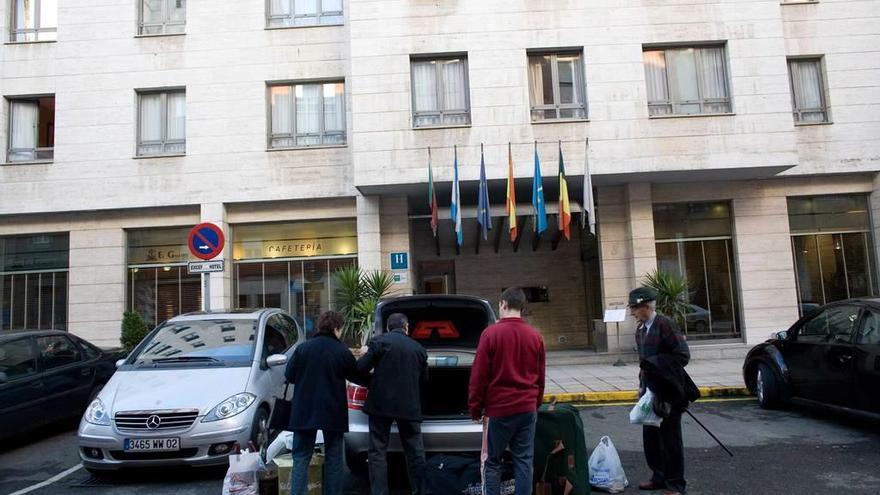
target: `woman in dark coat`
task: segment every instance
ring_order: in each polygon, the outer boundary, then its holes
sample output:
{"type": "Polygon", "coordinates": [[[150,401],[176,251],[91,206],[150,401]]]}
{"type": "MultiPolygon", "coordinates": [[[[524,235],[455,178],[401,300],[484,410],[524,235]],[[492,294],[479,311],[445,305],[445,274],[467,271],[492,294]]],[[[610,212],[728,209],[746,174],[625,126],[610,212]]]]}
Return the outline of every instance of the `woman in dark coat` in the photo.
{"type": "Polygon", "coordinates": [[[343,483],[343,434],[348,431],[346,380],[367,385],[357,374],[356,361],[351,352],[339,339],[344,320],[340,314],[328,311],[319,316],[317,335],[296,348],[287,366],[285,375],[289,383],[294,385],[291,416],[288,429],[293,432],[291,486],[291,495],[307,495],[308,468],[314,449],[317,430],[322,430],[325,448],[324,481],[324,494],[329,495],[341,495],[343,483]]]}

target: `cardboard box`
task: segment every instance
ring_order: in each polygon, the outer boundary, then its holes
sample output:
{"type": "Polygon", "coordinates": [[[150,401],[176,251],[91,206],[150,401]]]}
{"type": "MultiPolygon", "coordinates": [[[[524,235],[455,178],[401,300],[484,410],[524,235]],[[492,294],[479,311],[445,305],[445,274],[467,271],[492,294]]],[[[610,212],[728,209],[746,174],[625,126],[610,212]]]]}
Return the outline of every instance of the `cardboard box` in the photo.
{"type": "MultiPolygon", "coordinates": [[[[324,458],[323,454],[315,453],[312,457],[308,470],[308,489],[307,493],[310,495],[323,495],[323,472],[324,458]]],[[[285,454],[275,458],[273,461],[277,467],[278,481],[278,491],[279,495],[286,495],[290,493],[290,484],[292,464],[292,459],[290,454],[285,454]]]]}

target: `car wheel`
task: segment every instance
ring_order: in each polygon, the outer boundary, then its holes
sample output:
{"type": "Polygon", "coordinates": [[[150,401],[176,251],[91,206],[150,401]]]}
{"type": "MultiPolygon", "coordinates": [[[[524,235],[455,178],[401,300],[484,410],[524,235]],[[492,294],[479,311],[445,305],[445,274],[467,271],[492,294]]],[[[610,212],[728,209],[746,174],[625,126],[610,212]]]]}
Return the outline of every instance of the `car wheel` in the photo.
{"type": "Polygon", "coordinates": [[[706,322],[701,320],[695,323],[694,328],[695,333],[702,334],[702,333],[706,333],[708,327],[706,322]]]}
{"type": "Polygon", "coordinates": [[[269,426],[269,413],[264,407],[260,407],[255,414],[252,424],[251,433],[251,439],[261,454],[265,455],[269,444],[270,435],[269,426]]]}
{"type": "Polygon", "coordinates": [[[346,451],[345,454],[345,458],[348,470],[357,475],[365,475],[368,469],[367,458],[365,454],[359,454],[346,451]]]}
{"type": "Polygon", "coordinates": [[[781,394],[781,387],[776,374],[769,365],[763,363],[759,363],[756,370],[755,381],[755,390],[760,407],[767,409],[775,408],[779,405],[781,394]]]}

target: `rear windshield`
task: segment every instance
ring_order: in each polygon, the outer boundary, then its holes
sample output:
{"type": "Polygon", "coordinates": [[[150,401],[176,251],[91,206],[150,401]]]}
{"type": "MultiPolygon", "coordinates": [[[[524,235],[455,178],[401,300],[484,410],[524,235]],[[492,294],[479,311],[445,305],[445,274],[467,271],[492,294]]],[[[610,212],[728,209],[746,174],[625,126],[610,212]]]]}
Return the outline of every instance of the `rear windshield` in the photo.
{"type": "Polygon", "coordinates": [[[219,364],[229,366],[249,365],[253,359],[256,321],[248,319],[237,319],[233,320],[217,319],[215,320],[201,320],[167,323],[156,330],[140,348],[139,352],[130,359],[130,364],[145,365],[202,366],[212,364],[219,364]]]}
{"type": "Polygon", "coordinates": [[[427,348],[436,347],[471,347],[476,348],[482,331],[494,321],[494,315],[489,308],[477,301],[461,300],[428,300],[416,298],[410,300],[392,301],[382,306],[381,321],[377,321],[377,329],[385,330],[388,317],[394,313],[404,313],[409,320],[410,336],[427,348]]]}

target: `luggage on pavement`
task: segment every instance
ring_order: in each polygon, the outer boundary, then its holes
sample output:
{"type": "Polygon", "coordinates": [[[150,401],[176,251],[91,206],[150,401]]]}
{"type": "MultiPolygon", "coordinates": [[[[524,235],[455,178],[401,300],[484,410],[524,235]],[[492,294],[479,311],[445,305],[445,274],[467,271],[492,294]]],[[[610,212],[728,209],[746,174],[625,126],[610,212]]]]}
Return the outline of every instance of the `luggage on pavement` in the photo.
{"type": "Polygon", "coordinates": [[[596,488],[612,493],[622,493],[629,484],[625,474],[617,451],[609,436],[603,436],[591,455],[589,461],[589,480],[591,485],[596,488]]]}
{"type": "MultiPolygon", "coordinates": [[[[473,454],[437,454],[427,457],[426,479],[427,493],[434,495],[482,495],[481,462],[479,455],[473,454]]],[[[514,495],[514,481],[512,463],[505,461],[502,469],[501,490],[501,495],[514,495]]]]}
{"type": "MultiPolygon", "coordinates": [[[[315,451],[308,468],[308,488],[307,493],[310,495],[321,495],[323,492],[323,476],[324,454],[315,451]]],[[[274,462],[277,466],[277,471],[278,481],[277,486],[279,495],[286,495],[290,494],[292,459],[290,454],[284,454],[274,459],[274,462]]]]}
{"type": "Polygon", "coordinates": [[[590,486],[588,480],[588,456],[582,419],[577,409],[567,404],[543,405],[538,412],[535,441],[534,466],[535,494],[544,495],[585,495],[590,493],[590,486]]]}
{"type": "Polygon", "coordinates": [[[267,469],[259,452],[251,452],[246,450],[242,452],[229,455],[229,467],[225,476],[222,489],[222,495],[259,495],[259,474],[267,469]]]}

